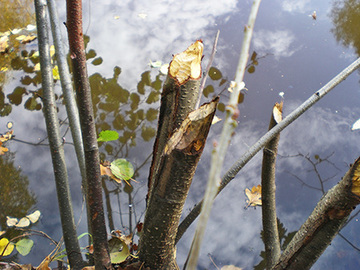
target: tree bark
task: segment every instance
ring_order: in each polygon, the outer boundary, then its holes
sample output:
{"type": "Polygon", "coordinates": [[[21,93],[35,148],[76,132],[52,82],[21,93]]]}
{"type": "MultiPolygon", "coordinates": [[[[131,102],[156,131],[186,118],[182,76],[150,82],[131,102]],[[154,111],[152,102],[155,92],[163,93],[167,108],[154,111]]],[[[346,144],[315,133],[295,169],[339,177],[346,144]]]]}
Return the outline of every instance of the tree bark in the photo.
{"type": "Polygon", "coordinates": [[[175,259],[175,239],[180,218],[182,211],[192,180],[194,173],[202,152],[215,111],[218,99],[202,106],[197,110],[190,113],[181,126],[169,140],[165,147],[159,168],[154,183],[153,194],[151,195],[145,217],[143,234],[140,241],[140,260],[145,262],[145,265],[153,269],[178,269],[175,259]]]}
{"type": "Polygon", "coordinates": [[[84,266],[76,231],[71,199],[66,165],[62,140],[59,131],[59,120],[57,116],[57,109],[53,89],[53,81],[49,40],[49,30],[46,12],[46,0],[35,0],[36,17],[38,33],[38,42],[40,59],[43,95],[44,113],[49,141],[55,179],[57,195],[59,205],[60,215],[64,241],[71,269],[80,269],[84,266]]]}
{"type": "MultiPolygon", "coordinates": [[[[276,159],[280,134],[279,132],[273,139],[266,144],[263,151],[262,172],[261,176],[262,190],[262,210],[263,236],[265,247],[265,256],[267,269],[270,269],[278,260],[281,254],[280,242],[279,238],[277,222],[276,208],[275,191],[276,191],[275,178],[276,159]]],[[[282,108],[283,102],[279,103],[276,103],[273,110],[269,126],[270,131],[282,118],[282,108]]]]}
{"type": "Polygon", "coordinates": [[[149,192],[147,198],[147,208],[144,223],[143,234],[140,239],[139,254],[140,260],[144,262],[146,267],[153,269],[178,269],[176,261],[175,238],[184,203],[189,190],[196,167],[202,153],[215,111],[218,102],[218,98],[194,111],[198,98],[201,73],[201,60],[203,47],[201,41],[197,41],[182,53],[174,56],[173,60],[170,64],[168,77],[164,85],[161,102],[157,137],[154,144],[153,159],[149,176],[149,192]]]}
{"type": "Polygon", "coordinates": [[[284,269],[310,269],[331,242],[346,221],[350,214],[360,202],[360,158],[358,158],[345,175],[340,182],[326,193],[319,202],[312,213],[293,238],[281,256],[278,262],[273,269],[275,270],[284,269]]]}
{"type": "Polygon", "coordinates": [[[96,270],[112,268],[109,253],[107,238],[107,233],[105,223],[100,173],[100,165],[99,154],[93,109],[89,82],[87,74],[86,61],[82,27],[82,4],[81,0],[67,0],[67,26],[70,50],[70,56],[72,60],[73,74],[79,109],[80,120],[84,145],[85,160],[86,166],[86,174],[88,206],[90,211],[91,229],[93,233],[94,256],[95,266],[96,270]]]}

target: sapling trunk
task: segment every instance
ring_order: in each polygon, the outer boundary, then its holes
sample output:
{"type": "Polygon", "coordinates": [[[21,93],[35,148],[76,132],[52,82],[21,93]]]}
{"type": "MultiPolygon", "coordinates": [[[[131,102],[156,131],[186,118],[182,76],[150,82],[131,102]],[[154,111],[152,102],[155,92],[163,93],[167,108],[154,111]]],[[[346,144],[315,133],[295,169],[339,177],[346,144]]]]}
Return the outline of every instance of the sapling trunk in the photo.
{"type": "Polygon", "coordinates": [[[105,224],[101,183],[99,151],[97,142],[97,138],[95,126],[95,121],[91,97],[91,92],[87,73],[86,60],[82,27],[82,4],[81,0],[67,0],[67,27],[69,40],[70,54],[72,62],[74,82],[77,96],[84,147],[86,170],[87,197],[91,223],[91,228],[93,235],[95,269],[112,268],[111,264],[107,239],[107,232],[105,224]]]}

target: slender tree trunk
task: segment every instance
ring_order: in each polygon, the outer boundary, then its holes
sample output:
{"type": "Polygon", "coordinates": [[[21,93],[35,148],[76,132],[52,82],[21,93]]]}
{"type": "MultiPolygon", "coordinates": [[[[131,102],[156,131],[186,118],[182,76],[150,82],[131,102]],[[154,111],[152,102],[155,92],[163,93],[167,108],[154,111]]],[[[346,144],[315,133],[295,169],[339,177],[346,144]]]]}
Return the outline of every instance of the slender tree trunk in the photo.
{"type": "MultiPolygon", "coordinates": [[[[280,133],[278,133],[271,141],[266,144],[263,151],[262,174],[261,173],[262,192],[261,196],[262,202],[262,208],[263,236],[265,247],[265,252],[267,269],[270,269],[277,261],[281,254],[280,241],[278,231],[276,210],[276,206],[275,193],[276,195],[275,174],[276,160],[278,145],[280,137],[280,133]]],[[[282,118],[282,107],[283,103],[281,102],[280,104],[276,103],[273,110],[269,126],[270,131],[282,118]]]]}
{"type": "Polygon", "coordinates": [[[59,131],[59,127],[55,99],[53,89],[53,81],[49,40],[49,30],[46,12],[46,0],[35,0],[36,17],[38,33],[38,42],[40,59],[43,95],[44,113],[49,141],[54,173],[62,227],[64,241],[71,269],[81,269],[83,265],[82,257],[76,231],[71,200],[67,171],[62,141],[59,131]]]}
{"type": "Polygon", "coordinates": [[[67,0],[67,25],[70,49],[70,56],[72,60],[74,82],[77,95],[84,147],[86,168],[87,190],[88,205],[90,210],[91,227],[93,234],[95,269],[98,270],[106,268],[111,268],[111,262],[110,260],[104,214],[100,170],[100,165],[99,154],[93,109],[89,82],[87,74],[86,61],[82,27],[82,4],[81,0],[67,0]]]}

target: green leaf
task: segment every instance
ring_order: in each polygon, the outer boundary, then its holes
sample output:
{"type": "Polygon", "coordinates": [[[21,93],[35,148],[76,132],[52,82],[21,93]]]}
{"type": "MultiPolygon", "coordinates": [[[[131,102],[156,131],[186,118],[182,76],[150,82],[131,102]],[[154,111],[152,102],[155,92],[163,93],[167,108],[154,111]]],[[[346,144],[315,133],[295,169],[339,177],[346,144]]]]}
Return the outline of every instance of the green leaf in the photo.
{"type": "Polygon", "coordinates": [[[112,162],[110,168],[111,172],[118,178],[122,180],[126,181],[130,180],[133,176],[134,174],[134,170],[132,164],[125,159],[117,159],[112,162]]]}
{"type": "Polygon", "coordinates": [[[17,251],[23,256],[24,256],[28,255],[32,248],[34,243],[33,240],[25,238],[23,238],[15,244],[17,251]]]}
{"type": "Polygon", "coordinates": [[[111,263],[116,264],[123,263],[130,254],[128,246],[125,243],[125,242],[118,238],[111,238],[109,241],[109,249],[110,253],[111,263]]]}
{"type": "Polygon", "coordinates": [[[110,130],[103,130],[105,131],[101,131],[97,140],[99,142],[113,141],[118,139],[119,137],[119,136],[118,132],[110,130]]]}

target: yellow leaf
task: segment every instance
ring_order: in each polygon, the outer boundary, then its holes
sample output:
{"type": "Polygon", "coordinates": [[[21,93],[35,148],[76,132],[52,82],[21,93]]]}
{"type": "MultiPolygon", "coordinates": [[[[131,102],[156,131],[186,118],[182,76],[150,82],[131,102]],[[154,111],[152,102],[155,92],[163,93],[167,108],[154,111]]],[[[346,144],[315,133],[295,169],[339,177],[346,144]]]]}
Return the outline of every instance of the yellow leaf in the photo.
{"type": "Polygon", "coordinates": [[[40,71],[40,63],[37,63],[34,67],[34,71],[40,71]]]}
{"type": "Polygon", "coordinates": [[[8,150],[9,149],[0,145],[0,155],[4,155],[6,151],[7,153],[8,150]]]}
{"type": "Polygon", "coordinates": [[[60,77],[59,72],[57,64],[52,70],[53,78],[55,80],[60,80],[60,77]]]}
{"type": "Polygon", "coordinates": [[[18,40],[23,44],[29,43],[37,38],[36,36],[29,36],[21,35],[17,37],[16,36],[16,40],[18,40]]]}
{"type": "Polygon", "coordinates": [[[5,134],[0,136],[0,142],[5,142],[11,139],[13,139],[11,138],[15,136],[13,134],[14,130],[11,130],[5,133],[5,134]]]}
{"type": "Polygon", "coordinates": [[[262,205],[261,196],[261,185],[257,185],[259,186],[253,186],[251,190],[247,188],[245,189],[245,193],[248,198],[246,201],[247,203],[246,209],[247,208],[250,206],[257,207],[255,206],[260,206],[262,205]]]}
{"type": "Polygon", "coordinates": [[[3,238],[1,239],[0,240],[0,255],[3,254],[3,256],[7,256],[11,254],[14,248],[14,245],[10,242],[9,244],[9,240],[7,238],[3,238]]]}

